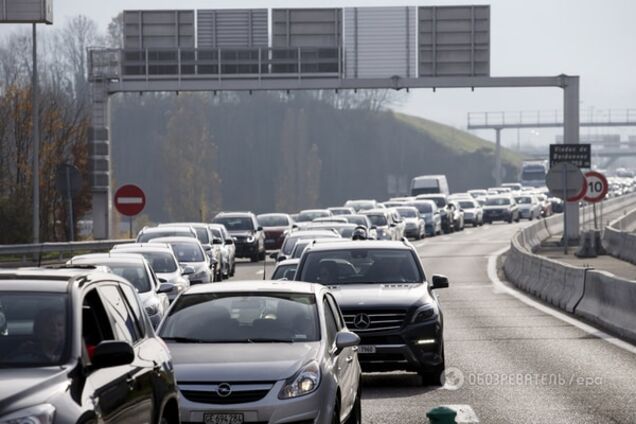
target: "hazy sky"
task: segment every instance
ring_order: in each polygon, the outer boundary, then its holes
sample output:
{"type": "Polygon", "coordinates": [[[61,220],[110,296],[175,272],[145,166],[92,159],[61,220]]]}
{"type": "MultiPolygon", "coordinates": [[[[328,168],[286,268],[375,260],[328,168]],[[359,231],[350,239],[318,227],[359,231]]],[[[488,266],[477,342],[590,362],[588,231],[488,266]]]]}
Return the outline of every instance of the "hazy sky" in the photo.
{"type": "MultiPolygon", "coordinates": [[[[105,1],[85,0],[54,0],[54,26],[62,26],[71,15],[84,14],[95,20],[104,29],[111,18],[123,9],[172,9],[275,7],[318,7],[491,4],[491,76],[523,76],[569,74],[581,76],[581,109],[583,113],[595,110],[633,108],[636,117],[636,0],[527,0],[455,1],[439,0],[421,1],[363,0],[335,1],[323,0],[301,1],[279,0],[109,0],[105,1]]],[[[407,101],[399,110],[465,128],[467,113],[473,111],[529,111],[540,110],[551,111],[562,108],[562,91],[556,89],[479,89],[472,93],[469,89],[411,91],[407,101]]],[[[520,141],[547,144],[553,141],[555,131],[521,131],[520,141]]],[[[504,132],[504,144],[516,144],[517,130],[504,132]]],[[[618,132],[611,129],[590,129],[581,133],[605,134],[618,132]]],[[[0,34],[5,34],[15,27],[6,25],[0,29],[0,34]]],[[[621,130],[621,135],[636,134],[636,130],[621,130]]],[[[490,139],[495,135],[488,131],[478,134],[490,139]]]]}

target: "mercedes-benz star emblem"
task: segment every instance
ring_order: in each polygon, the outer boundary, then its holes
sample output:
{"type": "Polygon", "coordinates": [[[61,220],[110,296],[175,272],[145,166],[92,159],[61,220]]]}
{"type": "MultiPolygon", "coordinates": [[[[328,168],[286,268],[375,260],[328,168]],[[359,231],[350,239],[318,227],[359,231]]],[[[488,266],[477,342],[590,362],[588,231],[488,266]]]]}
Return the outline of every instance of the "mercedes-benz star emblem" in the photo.
{"type": "Polygon", "coordinates": [[[217,388],[216,392],[218,396],[222,398],[226,398],[230,396],[232,392],[232,390],[231,386],[227,383],[222,383],[217,386],[217,388]]]}
{"type": "Polygon", "coordinates": [[[360,313],[355,316],[354,320],[354,324],[355,328],[360,329],[366,329],[370,326],[371,322],[371,321],[368,315],[364,313],[360,313]]]}

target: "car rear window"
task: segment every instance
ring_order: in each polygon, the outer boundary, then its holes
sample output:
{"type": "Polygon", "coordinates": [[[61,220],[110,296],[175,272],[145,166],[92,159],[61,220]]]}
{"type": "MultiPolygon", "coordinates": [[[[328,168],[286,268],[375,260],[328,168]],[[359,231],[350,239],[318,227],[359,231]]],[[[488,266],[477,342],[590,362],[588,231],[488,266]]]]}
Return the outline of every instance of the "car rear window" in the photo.
{"type": "Polygon", "coordinates": [[[179,230],[165,230],[167,231],[159,230],[152,230],[154,231],[144,232],[138,236],[137,241],[139,243],[145,243],[157,238],[170,237],[189,237],[194,238],[194,235],[190,231],[186,230],[181,231],[179,230]]]}

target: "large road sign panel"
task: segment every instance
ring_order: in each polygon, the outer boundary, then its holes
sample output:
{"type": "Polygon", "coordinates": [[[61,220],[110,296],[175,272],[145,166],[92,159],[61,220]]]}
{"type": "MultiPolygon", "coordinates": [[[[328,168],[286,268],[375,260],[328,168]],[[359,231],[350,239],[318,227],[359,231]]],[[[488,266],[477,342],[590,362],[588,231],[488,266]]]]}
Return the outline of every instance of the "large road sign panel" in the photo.
{"type": "Polygon", "coordinates": [[[128,216],[134,216],[140,213],[144,209],[146,201],[145,194],[142,189],[135,185],[129,184],[121,187],[116,191],[114,199],[116,210],[123,215],[128,216]]]}

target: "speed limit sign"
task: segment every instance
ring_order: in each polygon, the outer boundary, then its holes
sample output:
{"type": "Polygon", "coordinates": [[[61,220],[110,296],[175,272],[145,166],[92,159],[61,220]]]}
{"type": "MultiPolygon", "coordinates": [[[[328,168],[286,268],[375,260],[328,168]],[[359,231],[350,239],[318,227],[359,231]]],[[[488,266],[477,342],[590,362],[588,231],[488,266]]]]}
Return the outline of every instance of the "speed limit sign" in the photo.
{"type": "Polygon", "coordinates": [[[591,203],[598,202],[604,199],[608,192],[609,187],[608,182],[605,176],[598,172],[594,171],[590,171],[585,174],[586,182],[586,194],[584,200],[591,203]]]}

